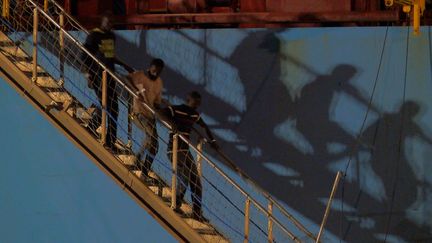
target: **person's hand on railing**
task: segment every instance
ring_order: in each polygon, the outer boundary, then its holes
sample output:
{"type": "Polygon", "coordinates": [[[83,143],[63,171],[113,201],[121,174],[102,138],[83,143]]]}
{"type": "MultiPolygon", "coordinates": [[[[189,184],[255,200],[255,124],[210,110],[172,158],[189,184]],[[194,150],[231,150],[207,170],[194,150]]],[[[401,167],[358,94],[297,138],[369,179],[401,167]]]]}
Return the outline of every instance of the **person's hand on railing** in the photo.
{"type": "Polygon", "coordinates": [[[135,69],[130,66],[124,62],[120,60],[117,58],[115,58],[115,63],[123,67],[128,73],[132,73],[135,72],[135,69]]]}
{"type": "Polygon", "coordinates": [[[162,102],[161,101],[162,105],[167,106],[171,106],[172,105],[167,99],[163,99],[161,100],[162,102]]]}
{"type": "Polygon", "coordinates": [[[86,72],[85,71],[84,75],[87,80],[87,84],[88,88],[93,88],[93,82],[94,82],[93,78],[92,78],[90,73],[86,72]]]}
{"type": "Polygon", "coordinates": [[[217,151],[219,151],[220,147],[217,143],[216,140],[213,140],[209,141],[210,146],[217,151]]]}

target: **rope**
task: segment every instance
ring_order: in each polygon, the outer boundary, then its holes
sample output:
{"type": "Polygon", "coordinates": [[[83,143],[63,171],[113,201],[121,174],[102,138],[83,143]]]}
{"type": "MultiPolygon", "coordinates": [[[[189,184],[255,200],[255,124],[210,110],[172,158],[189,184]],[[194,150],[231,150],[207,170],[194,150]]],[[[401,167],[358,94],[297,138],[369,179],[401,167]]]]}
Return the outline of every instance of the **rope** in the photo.
{"type": "MultiPolygon", "coordinates": [[[[390,209],[386,227],[386,231],[384,241],[385,243],[390,230],[390,225],[392,216],[395,197],[397,186],[397,177],[399,173],[399,169],[403,139],[404,120],[405,116],[405,108],[403,108],[401,112],[401,126],[400,130],[399,139],[397,161],[396,165],[395,178],[393,178],[393,186],[391,200],[390,205],[390,209]]],[[[405,72],[404,76],[403,97],[403,101],[402,106],[404,105],[406,98],[406,94],[407,72],[408,63],[409,49],[409,35],[410,37],[409,28],[408,26],[407,31],[406,48],[405,67],[404,72],[405,72]]]]}
{"type": "Polygon", "coordinates": [[[363,119],[361,127],[356,139],[354,146],[350,154],[349,159],[344,170],[343,175],[341,179],[342,180],[341,193],[341,213],[342,211],[340,218],[340,231],[339,235],[340,241],[341,242],[344,237],[340,237],[342,236],[343,227],[343,223],[342,225],[344,214],[345,216],[344,210],[344,206],[345,184],[346,180],[345,180],[347,173],[348,170],[357,147],[360,141],[363,131],[365,127],[368,116],[371,109],[372,104],[376,89],[380,72],[381,70],[384,53],[387,41],[389,26],[387,25],[382,47],[381,50],[378,68],[376,74],[372,91],[368,104],[364,119],[363,119]]]}

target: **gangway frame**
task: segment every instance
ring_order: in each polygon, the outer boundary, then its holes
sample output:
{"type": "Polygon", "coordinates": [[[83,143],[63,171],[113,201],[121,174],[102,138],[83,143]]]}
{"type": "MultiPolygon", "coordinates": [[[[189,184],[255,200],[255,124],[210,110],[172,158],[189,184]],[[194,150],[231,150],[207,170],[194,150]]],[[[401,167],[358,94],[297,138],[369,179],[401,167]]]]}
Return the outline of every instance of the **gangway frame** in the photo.
{"type": "Polygon", "coordinates": [[[72,117],[65,110],[47,109],[52,103],[52,98],[49,96],[32,82],[31,78],[24,74],[5,54],[0,52],[0,61],[2,64],[0,67],[0,77],[6,81],[23,97],[34,107],[61,132],[94,162],[104,173],[108,175],[126,192],[142,207],[179,241],[184,242],[204,242],[203,238],[169,207],[134,174],[121,164],[116,157],[107,150],[96,140],[72,117]]]}

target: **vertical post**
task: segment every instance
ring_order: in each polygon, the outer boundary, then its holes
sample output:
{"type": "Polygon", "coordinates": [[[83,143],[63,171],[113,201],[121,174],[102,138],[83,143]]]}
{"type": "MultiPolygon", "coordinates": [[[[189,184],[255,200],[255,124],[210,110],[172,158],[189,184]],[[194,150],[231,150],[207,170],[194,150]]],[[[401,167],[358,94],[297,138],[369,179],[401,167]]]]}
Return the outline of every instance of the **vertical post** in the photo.
{"type": "Polygon", "coordinates": [[[177,184],[177,173],[178,153],[178,134],[174,134],[173,136],[172,161],[172,168],[173,166],[172,173],[172,181],[171,200],[171,208],[174,209],[175,209],[177,204],[176,204],[177,184]]]}
{"type": "Polygon", "coordinates": [[[9,0],[3,0],[2,7],[2,17],[4,18],[8,18],[10,13],[10,7],[9,9],[10,4],[9,0]]]}
{"type": "MultiPolygon", "coordinates": [[[[201,179],[202,176],[202,159],[203,159],[201,155],[198,152],[197,157],[197,166],[198,174],[201,179]]],[[[197,150],[202,153],[203,152],[202,148],[203,149],[204,140],[202,139],[200,139],[198,144],[197,146],[197,150]]]]}
{"type": "Polygon", "coordinates": [[[64,3],[64,9],[67,13],[71,13],[71,4],[70,0],[65,0],[64,3]]]}
{"type": "Polygon", "coordinates": [[[420,7],[419,0],[414,0],[413,9],[413,23],[414,35],[419,35],[420,33],[420,7]]]}
{"type": "Polygon", "coordinates": [[[319,231],[319,232],[316,239],[316,243],[320,242],[320,239],[322,235],[329,213],[331,204],[337,189],[340,179],[342,175],[342,172],[338,171],[338,172],[335,179],[330,196],[330,197],[327,204],[323,218],[319,231]]]}
{"type": "Polygon", "coordinates": [[[37,57],[38,49],[37,51],[38,32],[38,10],[39,9],[35,8],[33,10],[33,56],[32,75],[32,81],[35,82],[36,82],[37,78],[37,65],[38,67],[37,61],[37,57]]]}
{"type": "Polygon", "coordinates": [[[249,239],[249,215],[250,203],[250,199],[251,198],[247,197],[245,203],[245,211],[244,228],[244,243],[248,243],[249,239]]]}
{"type": "Polygon", "coordinates": [[[132,147],[132,132],[133,134],[132,125],[132,121],[133,103],[133,99],[134,99],[132,95],[128,95],[127,101],[128,103],[128,139],[127,146],[130,150],[132,147]]]}
{"type": "Polygon", "coordinates": [[[105,144],[106,140],[106,133],[107,129],[106,127],[107,121],[107,110],[106,112],[107,104],[107,73],[105,69],[102,73],[102,110],[101,129],[101,143],[104,144],[105,144]]]}
{"type": "Polygon", "coordinates": [[[269,201],[268,206],[268,241],[269,243],[273,242],[273,222],[272,218],[273,204],[271,201],[269,201]]]}
{"type": "Polygon", "coordinates": [[[62,12],[59,17],[59,21],[60,27],[59,36],[60,54],[59,53],[60,69],[60,77],[59,84],[62,85],[64,84],[64,35],[63,31],[64,27],[64,16],[62,12]]]}
{"type": "Polygon", "coordinates": [[[46,13],[48,10],[48,0],[44,0],[44,8],[43,8],[46,13]]]}

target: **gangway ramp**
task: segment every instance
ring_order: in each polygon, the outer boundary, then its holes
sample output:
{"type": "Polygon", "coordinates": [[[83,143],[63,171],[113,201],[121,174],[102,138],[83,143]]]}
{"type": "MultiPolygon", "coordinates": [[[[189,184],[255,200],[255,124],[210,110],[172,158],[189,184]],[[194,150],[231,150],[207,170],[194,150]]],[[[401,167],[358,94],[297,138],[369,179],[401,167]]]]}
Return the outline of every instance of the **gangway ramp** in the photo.
{"type": "MultiPolygon", "coordinates": [[[[108,77],[116,82],[119,106],[128,107],[130,100],[135,94],[114,71],[108,69],[87,50],[77,36],[88,33],[54,1],[48,1],[49,5],[40,6],[32,0],[19,1],[20,6],[16,0],[0,1],[0,6],[19,9],[12,9],[11,14],[2,18],[0,37],[0,76],[6,81],[60,131],[89,157],[98,167],[108,175],[142,207],[148,212],[169,232],[181,242],[292,242],[313,241],[316,237],[310,232],[281,205],[267,193],[259,189],[252,191],[244,186],[246,181],[239,181],[229,176],[199,148],[180,135],[178,139],[190,144],[191,151],[199,157],[202,170],[200,175],[204,185],[203,208],[205,219],[201,222],[194,219],[190,200],[184,201],[179,212],[171,208],[173,197],[175,171],[170,161],[163,157],[154,159],[150,180],[145,180],[136,164],[137,156],[135,147],[140,146],[140,142],[129,131],[128,114],[118,115],[117,124],[119,131],[128,134],[128,141],[117,140],[115,151],[105,148],[96,130],[91,130],[88,123],[94,108],[89,106],[99,102],[92,97],[91,90],[87,88],[86,80],[83,71],[103,70],[108,77]],[[88,54],[88,59],[81,61],[82,53],[88,54]]],[[[161,148],[167,146],[166,135],[170,130],[170,123],[158,118],[159,123],[163,129],[158,137],[161,148]]],[[[112,115],[103,103],[101,107],[109,120],[112,115]]],[[[165,152],[160,148],[159,154],[165,152]]]]}

